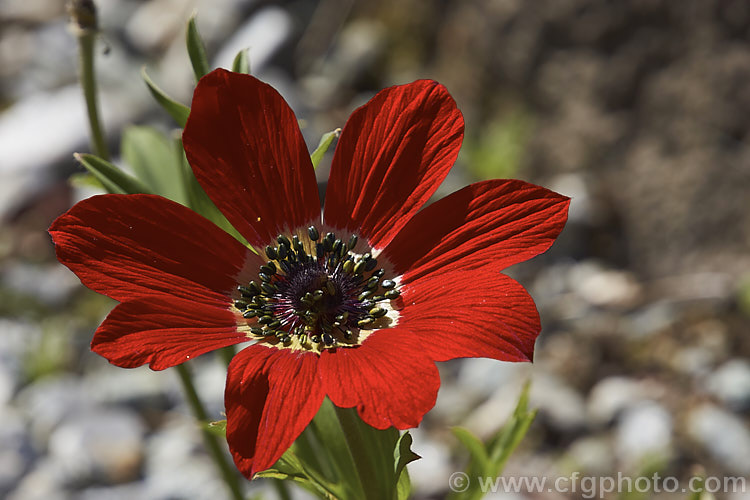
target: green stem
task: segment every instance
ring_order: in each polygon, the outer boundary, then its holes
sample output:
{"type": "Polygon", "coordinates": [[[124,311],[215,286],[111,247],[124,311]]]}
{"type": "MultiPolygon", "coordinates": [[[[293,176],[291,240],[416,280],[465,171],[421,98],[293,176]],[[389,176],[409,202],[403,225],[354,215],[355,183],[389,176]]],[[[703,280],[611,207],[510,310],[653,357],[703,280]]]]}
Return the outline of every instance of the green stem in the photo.
{"type": "Polygon", "coordinates": [[[280,499],[281,500],[291,500],[292,498],[286,483],[281,480],[273,479],[272,483],[280,499]]]}
{"type": "Polygon", "coordinates": [[[93,153],[105,160],[109,160],[109,154],[105,137],[99,116],[97,101],[97,85],[94,66],[94,50],[97,32],[90,29],[79,29],[78,32],[80,73],[80,81],[82,88],[87,109],[91,140],[91,146],[93,153]]]}
{"type": "Polygon", "coordinates": [[[219,355],[223,362],[228,367],[231,361],[236,353],[235,347],[232,345],[226,347],[219,350],[219,355]]]}
{"type": "MultiPolygon", "coordinates": [[[[217,437],[206,429],[202,427],[202,431],[203,437],[209,452],[214,460],[234,500],[243,500],[243,496],[235,469],[229,462],[217,437]]],[[[194,415],[199,422],[204,423],[208,421],[208,416],[204,406],[200,399],[194,386],[191,374],[185,363],[175,366],[181,382],[188,402],[194,415]]]]}
{"type": "Polygon", "coordinates": [[[346,441],[354,462],[366,499],[378,500],[377,493],[380,489],[377,485],[379,478],[374,475],[375,468],[367,449],[365,442],[360,430],[360,421],[355,409],[351,408],[342,408],[334,406],[336,414],[342,429],[346,441]]]}

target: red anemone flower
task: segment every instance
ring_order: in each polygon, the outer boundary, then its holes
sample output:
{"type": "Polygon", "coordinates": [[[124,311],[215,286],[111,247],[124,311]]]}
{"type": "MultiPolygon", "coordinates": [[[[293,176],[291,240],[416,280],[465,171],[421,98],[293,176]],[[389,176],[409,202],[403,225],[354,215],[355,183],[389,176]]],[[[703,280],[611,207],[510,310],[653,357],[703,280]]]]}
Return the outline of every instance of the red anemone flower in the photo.
{"type": "Polygon", "coordinates": [[[429,80],[385,89],[351,115],[335,149],[323,213],[310,157],[293,112],[275,89],[251,76],[216,70],[199,80],[183,137],[185,151],[198,181],[222,213],[259,253],[251,250],[201,216],[176,203],[155,195],[101,195],[80,202],[50,226],[59,260],[77,274],[85,286],[120,301],[94,335],[91,349],[119,367],[149,366],[159,371],[223,346],[255,341],[236,355],[229,366],[225,394],[228,442],[237,466],[248,478],[272,465],[311,421],[326,396],[339,407],[355,407],[363,421],[379,429],[415,427],[434,404],[440,382],[435,362],[464,357],[485,357],[508,361],[530,361],[541,324],[533,301],[521,285],[498,271],[548,250],[566,222],[569,198],[518,180],[489,180],[470,185],[420,210],[455,162],[463,136],[463,118],[445,87],[429,80]]]}

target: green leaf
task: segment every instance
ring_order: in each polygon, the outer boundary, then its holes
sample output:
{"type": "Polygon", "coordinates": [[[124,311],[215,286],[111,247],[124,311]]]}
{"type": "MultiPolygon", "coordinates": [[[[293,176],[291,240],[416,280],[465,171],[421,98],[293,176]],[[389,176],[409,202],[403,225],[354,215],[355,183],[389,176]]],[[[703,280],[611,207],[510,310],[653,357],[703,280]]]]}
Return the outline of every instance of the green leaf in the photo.
{"type": "MultiPolygon", "coordinates": [[[[307,463],[318,464],[321,474],[331,479],[339,481],[345,498],[364,498],[365,494],[362,488],[362,483],[346,440],[342,439],[343,431],[334,406],[329,399],[325,398],[315,417],[303,435],[307,440],[308,447],[299,450],[299,456],[307,463]],[[321,457],[326,457],[322,461],[321,457]]],[[[304,445],[305,441],[301,440],[300,444],[304,445]]]]}
{"type": "Polygon", "coordinates": [[[316,471],[305,465],[310,464],[301,460],[297,457],[291,448],[278,460],[271,469],[257,473],[256,477],[263,478],[263,477],[280,479],[281,480],[292,480],[298,483],[306,489],[320,498],[333,500],[337,500],[350,497],[345,496],[337,484],[319,476],[316,471]]]}
{"type": "Polygon", "coordinates": [[[185,155],[181,140],[178,136],[175,140],[175,150],[180,167],[179,171],[182,177],[181,184],[185,187],[186,191],[187,206],[208,219],[249,248],[252,248],[244,237],[231,224],[208,196],[198,182],[194,175],[185,155]]]}
{"type": "Polygon", "coordinates": [[[122,139],[121,152],[124,161],[131,166],[136,176],[155,193],[187,206],[187,194],[181,180],[182,174],[180,161],[174,150],[175,146],[173,141],[155,128],[144,126],[132,126],[125,129],[122,139]]]}
{"type": "Polygon", "coordinates": [[[484,443],[475,436],[468,430],[460,427],[451,428],[453,433],[470,453],[471,460],[470,465],[472,469],[476,469],[478,475],[488,475],[491,471],[491,462],[485,447],[484,443]]]}
{"type": "Polygon", "coordinates": [[[120,194],[151,193],[151,191],[139,180],[124,172],[116,166],[92,154],[83,154],[75,153],[74,158],[86,168],[104,187],[108,192],[120,194]]]}
{"type": "Polygon", "coordinates": [[[209,432],[219,437],[225,438],[226,434],[227,420],[224,420],[208,422],[202,422],[203,428],[209,432]]]}
{"type": "Polygon", "coordinates": [[[528,381],[524,386],[513,414],[508,422],[503,427],[490,441],[488,446],[489,450],[489,454],[495,468],[492,472],[496,475],[500,474],[504,468],[505,464],[513,452],[526,434],[537,413],[536,410],[528,411],[528,405],[530,388],[530,384],[528,381]]]}
{"type": "Polygon", "coordinates": [[[399,438],[394,449],[394,468],[395,476],[398,478],[407,464],[412,462],[421,458],[422,457],[418,455],[411,450],[411,446],[413,439],[409,432],[405,431],[399,438]]]}
{"type": "Polygon", "coordinates": [[[247,49],[243,49],[238,52],[233,61],[232,67],[232,71],[237,73],[250,74],[250,67],[247,49]]]}
{"type": "Polygon", "coordinates": [[[355,408],[337,408],[326,398],[312,422],[270,471],[261,474],[268,477],[287,477],[298,482],[318,495],[323,491],[337,499],[380,500],[400,500],[408,498],[410,483],[406,465],[419,457],[410,450],[412,438],[408,432],[401,436],[395,428],[379,430],[364,423],[359,417],[355,408]]]}
{"type": "Polygon", "coordinates": [[[190,108],[181,103],[178,102],[170,97],[153,82],[148,75],[144,66],[141,72],[143,79],[152,95],[155,99],[162,107],[176,122],[180,127],[184,128],[190,112],[190,108]]]}
{"type": "Polygon", "coordinates": [[[407,430],[399,437],[394,450],[394,474],[397,482],[396,486],[395,499],[408,498],[410,491],[410,482],[408,474],[405,468],[407,464],[422,458],[411,450],[412,437],[407,430]],[[405,480],[401,479],[405,476],[405,480]]]}
{"type": "Polygon", "coordinates": [[[71,175],[68,180],[72,186],[83,188],[95,188],[101,190],[105,190],[103,185],[95,176],[88,172],[79,172],[71,175]]]}
{"type": "Polygon", "coordinates": [[[334,139],[338,138],[341,132],[340,127],[334,130],[323,135],[320,140],[319,144],[311,156],[311,160],[314,168],[317,168],[318,165],[334,140],[334,139]]]}
{"type": "Polygon", "coordinates": [[[536,414],[535,410],[529,412],[528,407],[530,384],[526,383],[522,390],[514,412],[503,427],[485,444],[469,431],[461,428],[454,428],[453,433],[469,451],[471,459],[466,469],[466,474],[470,481],[468,489],[459,493],[453,493],[448,497],[473,500],[482,498],[485,494],[481,490],[480,483],[476,478],[483,477],[496,477],[501,474],[507,461],[526,433],[536,414]]]}
{"type": "Polygon", "coordinates": [[[343,432],[343,437],[346,442],[351,453],[365,494],[364,499],[380,500],[394,498],[397,482],[394,471],[394,452],[399,436],[398,431],[393,427],[383,430],[376,429],[368,425],[361,420],[355,408],[342,408],[334,407],[343,432]]]}
{"type": "Polygon", "coordinates": [[[400,475],[397,483],[396,492],[396,500],[408,500],[411,495],[411,484],[409,475],[408,470],[404,469],[404,471],[400,475]]]}
{"type": "Polygon", "coordinates": [[[191,62],[196,81],[208,73],[210,69],[204,45],[202,40],[198,32],[195,20],[197,15],[193,14],[188,21],[186,38],[188,54],[191,62]]]}

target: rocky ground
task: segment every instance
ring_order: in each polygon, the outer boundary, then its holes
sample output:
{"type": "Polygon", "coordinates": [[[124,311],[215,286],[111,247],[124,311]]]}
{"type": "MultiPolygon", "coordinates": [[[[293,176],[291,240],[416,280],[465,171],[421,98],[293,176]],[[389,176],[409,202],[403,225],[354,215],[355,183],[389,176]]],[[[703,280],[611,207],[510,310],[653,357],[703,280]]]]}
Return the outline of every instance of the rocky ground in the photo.
{"type": "MultiPolygon", "coordinates": [[[[104,50],[98,60],[105,123],[114,152],[123,127],[131,123],[173,126],[153,104],[140,78],[141,65],[168,92],[188,103],[193,81],[183,43],[184,24],[195,6],[213,64],[227,66],[238,49],[249,46],[253,72],[281,90],[304,123],[308,144],[314,145],[322,132],[341,126],[352,109],[382,87],[426,76],[446,84],[466,116],[467,136],[459,163],[441,190],[443,195],[479,178],[511,176],[538,182],[573,197],[569,226],[548,254],[510,270],[537,300],[544,326],[534,365],[513,365],[476,358],[441,364],[443,384],[436,407],[415,432],[416,450],[424,457],[410,468],[417,498],[442,498],[448,492],[448,477],[468,459],[448,429],[462,424],[481,436],[490,436],[510,413],[524,380],[533,380],[531,401],[540,413],[505,473],[520,476],[637,476],[655,471],[685,481],[700,470],[711,476],[750,476],[750,215],[747,209],[750,190],[750,7],[742,0],[655,1],[537,0],[423,2],[418,0],[287,2],[252,0],[122,0],[100,3],[104,50]]],[[[87,350],[92,333],[113,303],[80,287],[77,278],[56,263],[45,228],[76,199],[91,193],[66,182],[78,170],[70,154],[88,149],[85,115],[76,80],[75,49],[61,1],[0,0],[0,437],[0,497],[11,499],[216,499],[222,487],[208,459],[174,373],[116,369],[87,350]]],[[[224,370],[217,359],[206,356],[194,362],[199,388],[217,419],[222,409],[224,370]]],[[[581,498],[581,492],[496,495],[491,498],[581,498]]],[[[267,499],[277,497],[270,484],[248,484],[248,492],[267,499]]],[[[646,494],[620,498],[686,498],[686,494],[646,494]]],[[[746,493],[716,493],[730,500],[750,499],[746,493]]]]}

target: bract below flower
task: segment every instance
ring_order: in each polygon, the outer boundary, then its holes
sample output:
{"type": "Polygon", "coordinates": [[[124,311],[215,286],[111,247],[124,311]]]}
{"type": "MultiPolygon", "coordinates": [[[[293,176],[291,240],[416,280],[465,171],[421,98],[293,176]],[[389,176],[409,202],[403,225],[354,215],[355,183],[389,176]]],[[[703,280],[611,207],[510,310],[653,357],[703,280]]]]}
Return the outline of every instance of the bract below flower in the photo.
{"type": "Polygon", "coordinates": [[[226,217],[261,255],[254,253],[212,223],[183,206],[154,195],[102,195],[80,202],[50,227],[59,260],[75,272],[87,287],[120,301],[95,334],[91,348],[117,366],[134,367],[148,363],[155,370],[165,369],[215,349],[252,340],[230,363],[226,385],[227,439],[238,468],[248,477],[271,466],[304,430],[327,395],[339,407],[356,407],[363,421],[379,429],[415,427],[434,404],[440,382],[435,362],[462,357],[486,357],[509,361],[530,361],[541,324],[533,301],[521,285],[498,271],[547,250],[565,224],[569,199],[549,190],[517,180],[490,180],[471,185],[420,210],[455,162],[463,136],[463,119],[446,88],[430,80],[385,89],[351,115],[343,130],[334,155],[322,214],[313,167],[293,111],[273,88],[251,76],[215,70],[198,83],[182,142],[199,183],[226,217]]]}

